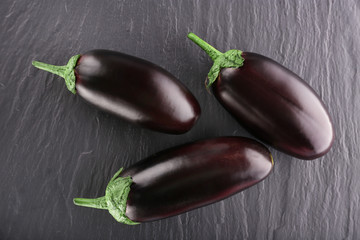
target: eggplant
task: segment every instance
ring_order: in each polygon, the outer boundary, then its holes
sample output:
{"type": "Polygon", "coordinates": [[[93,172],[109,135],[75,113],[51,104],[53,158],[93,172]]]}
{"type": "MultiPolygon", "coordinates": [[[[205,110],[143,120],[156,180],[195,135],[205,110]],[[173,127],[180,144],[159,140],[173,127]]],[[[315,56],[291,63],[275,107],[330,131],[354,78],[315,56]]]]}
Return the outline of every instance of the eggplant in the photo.
{"type": "Polygon", "coordinates": [[[232,49],[223,54],[191,32],[188,37],[208,53],[215,63],[208,74],[207,87],[211,87],[213,93],[217,99],[228,112],[255,137],[281,151],[300,159],[311,160],[323,156],[330,150],[334,138],[333,127],[328,113],[316,92],[300,77],[275,61],[259,54],[248,52],[232,49]]]}
{"type": "Polygon", "coordinates": [[[55,66],[35,61],[32,64],[36,67],[58,75],[64,78],[68,88],[72,93],[76,93],[88,102],[98,107],[103,110],[111,113],[128,121],[156,131],[172,134],[181,134],[190,130],[196,122],[199,117],[201,112],[199,104],[191,92],[172,75],[161,67],[142,59],[118,52],[106,50],[93,50],[81,55],[76,55],[71,58],[66,66],[55,66]]]}
{"type": "Polygon", "coordinates": [[[131,225],[144,222],[157,220],[180,214],[193,209],[210,204],[228,197],[258,183],[268,176],[274,164],[271,154],[265,146],[254,140],[242,137],[221,137],[198,141],[169,149],[161,152],[139,162],[124,171],[120,169],[109,182],[103,197],[93,199],[81,198],[74,198],[75,205],[109,210],[110,214],[119,222],[131,225]]]}

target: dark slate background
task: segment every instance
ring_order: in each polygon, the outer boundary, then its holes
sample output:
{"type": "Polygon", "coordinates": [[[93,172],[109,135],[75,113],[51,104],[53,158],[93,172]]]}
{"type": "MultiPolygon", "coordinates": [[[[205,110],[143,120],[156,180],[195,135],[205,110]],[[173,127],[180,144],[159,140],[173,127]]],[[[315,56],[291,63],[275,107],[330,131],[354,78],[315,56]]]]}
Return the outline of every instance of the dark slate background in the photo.
{"type": "Polygon", "coordinates": [[[174,0],[48,1],[0,0],[0,239],[308,239],[360,239],[360,165],[359,134],[360,106],[359,102],[360,32],[360,4],[358,0],[290,1],[228,1],[220,0],[208,1],[174,0]],[[325,103],[333,120],[336,138],[333,148],[326,156],[314,161],[304,161],[296,159],[270,148],[274,155],[276,165],[271,175],[260,184],[218,203],[164,220],[133,226],[118,224],[107,211],[73,206],[72,197],[91,197],[102,196],[109,179],[122,166],[127,167],[143,158],[164,149],[194,140],[225,135],[250,136],[220,105],[204,88],[204,81],[212,61],[195,45],[185,37],[190,30],[194,32],[222,51],[233,48],[260,53],[276,60],[304,78],[315,90],[325,103]],[[70,56],[99,48],[116,50],[152,61],[168,70],[188,86],[201,104],[202,116],[196,126],[188,133],[177,137],[145,130],[96,109],[68,91],[61,78],[31,67],[31,60],[38,60],[60,65],[67,63],[70,56]]]}

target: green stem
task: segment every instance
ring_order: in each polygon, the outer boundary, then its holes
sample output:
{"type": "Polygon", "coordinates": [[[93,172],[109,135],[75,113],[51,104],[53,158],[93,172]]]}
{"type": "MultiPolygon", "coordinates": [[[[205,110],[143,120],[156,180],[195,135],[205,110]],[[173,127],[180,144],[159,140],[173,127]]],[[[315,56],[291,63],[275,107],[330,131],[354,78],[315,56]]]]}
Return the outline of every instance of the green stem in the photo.
{"type": "Polygon", "coordinates": [[[75,205],[100,209],[107,209],[112,216],[119,222],[131,225],[139,224],[130,220],[126,215],[126,211],[128,195],[130,191],[130,188],[133,182],[130,176],[124,177],[119,177],[119,176],[123,169],[121,167],[114,175],[109,182],[106,188],[105,192],[105,196],[98,198],[93,199],[81,198],[74,198],[73,201],[75,205]]]}
{"type": "Polygon", "coordinates": [[[188,37],[190,39],[199,46],[210,56],[214,63],[210,70],[208,74],[206,87],[208,88],[215,82],[219,75],[222,68],[238,68],[243,66],[244,59],[242,56],[242,51],[234,49],[228,51],[224,53],[222,53],[210,45],[193,33],[189,32],[188,37]]]}
{"type": "Polygon", "coordinates": [[[106,199],[104,195],[103,197],[95,198],[96,199],[82,198],[74,198],[73,201],[75,205],[85,207],[89,207],[99,209],[108,209],[107,206],[106,199]]]}
{"type": "Polygon", "coordinates": [[[52,73],[64,78],[65,75],[66,65],[64,66],[57,66],[41,62],[37,61],[32,61],[32,65],[42,70],[44,70],[52,73]]]}
{"type": "Polygon", "coordinates": [[[215,62],[217,58],[221,55],[222,55],[222,53],[212,46],[206,42],[196,35],[194,33],[190,32],[188,35],[188,38],[198,45],[200,47],[209,55],[211,59],[215,62]]]}
{"type": "Polygon", "coordinates": [[[44,70],[50,72],[59,76],[65,79],[66,87],[67,85],[68,90],[75,94],[76,94],[75,84],[76,80],[76,75],[75,77],[74,69],[76,66],[77,62],[80,57],[80,55],[76,55],[72,57],[71,57],[67,65],[62,66],[58,66],[45,63],[36,61],[32,61],[32,65],[42,70],[44,70]]]}

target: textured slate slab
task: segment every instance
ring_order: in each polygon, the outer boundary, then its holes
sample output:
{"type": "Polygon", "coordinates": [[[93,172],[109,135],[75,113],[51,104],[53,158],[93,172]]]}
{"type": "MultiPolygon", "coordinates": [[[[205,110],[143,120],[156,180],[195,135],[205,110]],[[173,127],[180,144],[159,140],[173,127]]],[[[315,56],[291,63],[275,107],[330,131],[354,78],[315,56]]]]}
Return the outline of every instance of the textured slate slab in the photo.
{"type": "Polygon", "coordinates": [[[360,239],[360,161],[359,138],[360,106],[359,102],[360,4],[358,0],[336,1],[178,1],[174,0],[134,1],[115,0],[105,1],[46,1],[2,0],[0,4],[0,193],[0,239],[360,239]],[[192,30],[222,51],[234,48],[256,52],[271,57],[300,75],[318,92],[328,108],[334,123],[336,139],[332,150],[323,158],[308,162],[295,159],[273,149],[276,165],[272,174],[262,183],[219,203],[164,220],[135,226],[120,225],[105,211],[74,206],[71,198],[79,196],[95,197],[103,195],[107,182],[115,171],[122,166],[126,167],[153,153],[175,145],[203,138],[227,135],[250,136],[220,105],[214,98],[205,91],[203,83],[212,61],[185,37],[192,30]],[[173,136],[144,130],[97,110],[69,92],[60,78],[33,68],[30,62],[35,59],[55,64],[65,64],[70,56],[97,48],[116,50],[149,60],[169,70],[190,88],[201,104],[203,114],[197,125],[188,134],[173,136]]]}

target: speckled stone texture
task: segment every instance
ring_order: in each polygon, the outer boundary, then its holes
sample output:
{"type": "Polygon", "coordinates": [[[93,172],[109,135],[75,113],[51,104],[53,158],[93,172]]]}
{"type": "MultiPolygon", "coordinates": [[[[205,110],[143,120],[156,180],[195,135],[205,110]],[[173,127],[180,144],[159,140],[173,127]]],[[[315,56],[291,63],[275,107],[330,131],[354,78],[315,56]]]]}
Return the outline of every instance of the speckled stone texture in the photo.
{"type": "Polygon", "coordinates": [[[46,1],[2,0],[0,6],[0,239],[250,239],[360,239],[360,144],[359,139],[360,105],[359,59],[360,53],[360,4],[359,0],[290,1],[234,1],[220,0],[208,1],[172,0],[46,1]],[[250,136],[221,106],[204,88],[204,81],[212,62],[201,49],[185,37],[190,30],[222,51],[234,48],[260,53],[274,59],[304,78],[315,90],[325,103],[333,120],[336,137],[333,148],[325,157],[312,161],[298,160],[271,148],[275,161],[274,171],[266,180],[255,186],[218,203],[163,220],[134,226],[118,224],[107,211],[77,207],[72,202],[72,197],[94,197],[103,195],[108,181],[121,166],[126,167],[160,150],[194,140],[227,135],[250,136]],[[68,91],[62,79],[32,67],[31,60],[63,65],[71,56],[98,48],[116,50],[152,61],[171,72],[190,88],[202,107],[202,117],[190,132],[177,136],[158,133],[140,128],[96,109],[68,91]]]}

